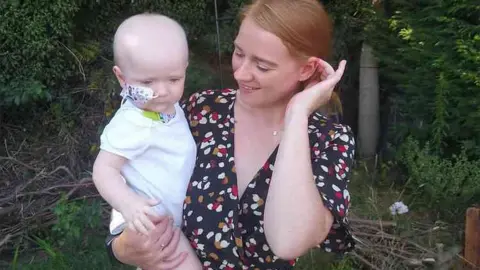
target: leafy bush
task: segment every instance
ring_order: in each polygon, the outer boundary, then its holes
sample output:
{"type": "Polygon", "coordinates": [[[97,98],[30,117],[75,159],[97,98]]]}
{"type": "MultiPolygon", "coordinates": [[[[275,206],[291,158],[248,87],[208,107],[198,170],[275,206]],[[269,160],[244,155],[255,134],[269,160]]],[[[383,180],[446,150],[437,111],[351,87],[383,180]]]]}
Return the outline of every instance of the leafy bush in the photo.
{"type": "Polygon", "coordinates": [[[478,202],[480,198],[480,186],[477,181],[480,179],[480,160],[468,160],[464,151],[457,155],[453,155],[451,159],[442,158],[432,153],[432,145],[428,143],[422,148],[417,141],[410,138],[401,146],[399,153],[399,158],[400,164],[406,168],[408,179],[406,183],[406,187],[409,191],[409,196],[414,199],[414,204],[425,208],[433,214],[439,214],[440,218],[454,219],[464,215],[464,211],[473,204],[478,202]]]}
{"type": "Polygon", "coordinates": [[[448,156],[453,153],[459,153],[462,145],[470,157],[480,157],[480,132],[478,104],[480,103],[480,25],[480,7],[477,0],[449,0],[441,1],[429,0],[417,1],[391,0],[387,9],[392,17],[381,17],[369,27],[369,41],[374,47],[381,65],[382,87],[391,98],[395,120],[392,133],[394,143],[401,143],[409,134],[423,143],[430,141],[436,153],[448,156]]]}
{"type": "Polygon", "coordinates": [[[2,15],[0,22],[0,41],[1,47],[0,68],[0,106],[15,104],[20,105],[31,101],[50,97],[49,87],[53,87],[73,74],[76,67],[69,49],[72,43],[73,17],[78,9],[77,4],[60,0],[46,1],[20,1],[5,0],[0,2],[0,8],[2,15]]]}
{"type": "Polygon", "coordinates": [[[13,259],[10,264],[9,269],[36,269],[34,270],[66,269],[132,269],[132,266],[122,265],[115,262],[109,258],[104,246],[105,235],[103,231],[98,229],[101,222],[101,213],[102,209],[100,200],[84,200],[72,201],[62,198],[55,207],[54,212],[57,218],[57,222],[46,236],[42,237],[33,236],[30,240],[38,247],[42,254],[39,256],[36,252],[19,254],[18,248],[13,259]]]}
{"type": "Polygon", "coordinates": [[[206,1],[197,1],[193,0],[177,1],[164,0],[154,1],[126,0],[109,1],[87,0],[76,0],[81,3],[80,8],[75,18],[75,22],[78,27],[75,29],[77,36],[81,36],[83,40],[99,40],[103,42],[104,55],[111,59],[112,55],[111,44],[115,30],[123,20],[132,15],[145,12],[157,12],[171,17],[181,23],[187,33],[188,39],[195,39],[204,33],[207,29],[215,26],[210,16],[204,14],[213,14],[213,10],[208,10],[206,1]]]}
{"type": "Polygon", "coordinates": [[[82,0],[70,1],[21,1],[8,0],[0,2],[2,17],[0,24],[0,107],[25,105],[32,101],[49,99],[55,96],[67,83],[82,80],[86,81],[89,74],[88,65],[93,63],[97,58],[102,57],[112,59],[111,42],[115,30],[119,23],[128,16],[135,14],[149,11],[162,13],[172,17],[182,23],[188,34],[189,38],[194,39],[209,27],[209,16],[205,16],[207,6],[205,2],[192,0],[186,1],[133,1],[129,0],[115,1],[82,0]]]}

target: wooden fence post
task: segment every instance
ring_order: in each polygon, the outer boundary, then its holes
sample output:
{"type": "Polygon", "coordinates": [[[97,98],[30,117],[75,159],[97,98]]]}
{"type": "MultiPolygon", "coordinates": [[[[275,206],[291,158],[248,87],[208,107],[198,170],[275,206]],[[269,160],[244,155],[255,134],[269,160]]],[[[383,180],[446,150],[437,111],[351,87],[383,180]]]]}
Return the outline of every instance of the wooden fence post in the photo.
{"type": "Polygon", "coordinates": [[[467,209],[466,216],[465,241],[465,245],[464,256],[465,258],[473,269],[480,269],[480,207],[472,207],[467,209]]]}

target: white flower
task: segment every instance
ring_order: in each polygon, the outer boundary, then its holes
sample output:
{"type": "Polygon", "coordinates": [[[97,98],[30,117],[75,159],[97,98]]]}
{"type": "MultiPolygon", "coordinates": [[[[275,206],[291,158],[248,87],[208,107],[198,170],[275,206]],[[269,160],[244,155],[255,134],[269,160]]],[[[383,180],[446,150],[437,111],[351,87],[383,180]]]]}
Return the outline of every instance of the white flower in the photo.
{"type": "Polygon", "coordinates": [[[407,206],[401,201],[397,202],[396,202],[389,207],[390,210],[392,215],[403,214],[407,213],[409,211],[408,206],[407,206]]]}

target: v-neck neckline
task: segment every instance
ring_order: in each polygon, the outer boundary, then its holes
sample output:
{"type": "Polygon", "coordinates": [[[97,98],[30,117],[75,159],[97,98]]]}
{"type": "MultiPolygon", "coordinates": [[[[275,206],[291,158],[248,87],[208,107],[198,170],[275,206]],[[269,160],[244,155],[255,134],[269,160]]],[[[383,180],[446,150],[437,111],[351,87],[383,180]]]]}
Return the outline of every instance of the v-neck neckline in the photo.
{"type": "MultiPolygon", "coordinates": [[[[235,108],[236,100],[238,92],[236,91],[232,98],[231,104],[229,109],[228,107],[228,115],[232,124],[233,124],[233,129],[231,129],[232,143],[231,147],[227,149],[228,154],[232,157],[232,178],[233,184],[238,188],[238,179],[236,170],[235,143],[235,133],[236,129],[235,112],[235,108]]],[[[242,194],[238,194],[237,199],[239,203],[243,201],[246,194],[250,187],[259,177],[262,171],[266,164],[274,166],[274,165],[279,147],[280,143],[278,143],[274,149],[267,158],[258,169],[251,180],[247,184],[242,194]]]]}

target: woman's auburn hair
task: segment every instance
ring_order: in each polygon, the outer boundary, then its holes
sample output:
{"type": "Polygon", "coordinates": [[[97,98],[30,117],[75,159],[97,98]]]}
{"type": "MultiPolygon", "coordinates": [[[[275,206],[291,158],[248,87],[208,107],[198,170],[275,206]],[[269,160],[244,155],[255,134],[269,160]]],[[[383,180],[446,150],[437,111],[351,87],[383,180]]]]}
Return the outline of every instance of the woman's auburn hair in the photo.
{"type": "MultiPolygon", "coordinates": [[[[255,22],[258,26],[280,38],[289,51],[292,56],[305,60],[312,56],[327,60],[330,56],[331,51],[332,29],[332,23],[322,4],[317,0],[255,0],[250,4],[245,6],[241,11],[239,17],[241,22],[247,17],[255,22]]],[[[342,113],[342,107],[341,102],[337,93],[333,91],[329,106],[329,113],[342,113]]],[[[320,74],[315,73],[311,79],[319,79],[320,74]]]]}

